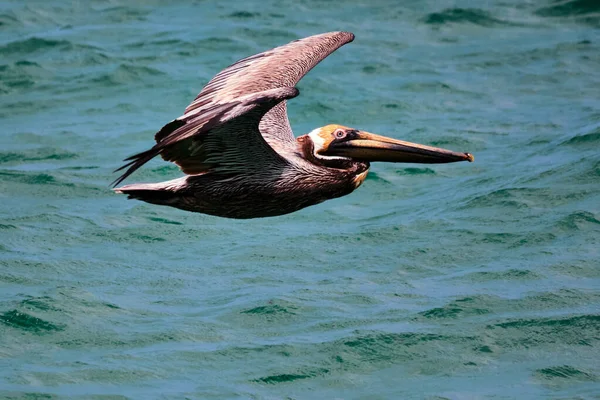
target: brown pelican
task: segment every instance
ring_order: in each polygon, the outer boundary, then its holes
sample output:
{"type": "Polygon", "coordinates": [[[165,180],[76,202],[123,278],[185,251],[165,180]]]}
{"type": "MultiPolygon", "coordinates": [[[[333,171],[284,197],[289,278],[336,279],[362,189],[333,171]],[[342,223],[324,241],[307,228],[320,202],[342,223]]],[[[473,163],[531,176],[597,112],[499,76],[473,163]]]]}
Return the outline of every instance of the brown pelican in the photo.
{"type": "Polygon", "coordinates": [[[347,32],[331,32],[297,40],[288,44],[238,61],[215,76],[186,109],[183,115],[165,125],[155,136],[156,144],[150,149],[127,158],[128,163],[117,170],[127,169],[113,184],[118,185],[137,169],[157,155],[178,165],[187,176],[165,182],[133,184],[114,189],[118,193],[153,204],[166,205],[190,211],[232,218],[251,218],[275,216],[290,213],[315,204],[351,193],[365,180],[371,161],[422,163],[444,163],[474,160],[472,155],[398,140],[339,125],[327,125],[295,139],[287,117],[286,101],[299,95],[295,86],[306,73],[335,50],[354,39],[354,34],[347,32]]]}

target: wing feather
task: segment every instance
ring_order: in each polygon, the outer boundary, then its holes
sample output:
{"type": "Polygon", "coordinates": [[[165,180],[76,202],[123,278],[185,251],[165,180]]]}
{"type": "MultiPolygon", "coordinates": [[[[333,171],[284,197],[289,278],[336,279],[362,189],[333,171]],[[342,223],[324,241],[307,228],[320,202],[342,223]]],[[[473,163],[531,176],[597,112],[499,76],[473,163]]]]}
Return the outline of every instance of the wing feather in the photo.
{"type": "Polygon", "coordinates": [[[298,90],[294,87],[304,75],[322,60],[338,48],[354,39],[354,34],[347,32],[331,32],[305,38],[240,60],[222,71],[213,78],[186,109],[184,115],[168,123],[155,135],[156,145],[150,149],[127,158],[127,163],[117,170],[126,170],[112,185],[117,185],[149,160],[160,154],[164,160],[175,162],[186,174],[197,174],[212,169],[228,168],[232,171],[256,167],[256,158],[263,157],[265,162],[282,162],[287,152],[295,150],[295,139],[288,120],[285,100],[298,96],[298,90]]]}
{"type": "Polygon", "coordinates": [[[136,170],[151,159],[160,154],[168,161],[172,161],[181,167],[184,172],[189,174],[202,172],[209,168],[224,166],[233,169],[240,166],[247,169],[252,166],[253,161],[249,155],[278,163],[284,160],[262,139],[259,130],[259,123],[263,116],[278,103],[297,96],[299,92],[295,87],[273,89],[247,95],[228,103],[217,105],[201,114],[192,114],[185,118],[173,121],[164,126],[155,136],[160,137],[158,143],[150,149],[127,158],[129,162],[115,171],[126,169],[124,173],[113,182],[113,186],[118,185],[136,170]]]}
{"type": "MultiPolygon", "coordinates": [[[[212,104],[233,101],[236,97],[279,87],[295,87],[302,77],[321,61],[340,47],[354,39],[354,35],[349,32],[330,32],[297,40],[287,44],[240,60],[225,69],[213,78],[186,109],[185,114],[197,113],[201,112],[212,104]]],[[[283,103],[265,115],[260,131],[271,146],[277,142],[290,144],[296,142],[288,120],[285,103],[283,103]]]]}

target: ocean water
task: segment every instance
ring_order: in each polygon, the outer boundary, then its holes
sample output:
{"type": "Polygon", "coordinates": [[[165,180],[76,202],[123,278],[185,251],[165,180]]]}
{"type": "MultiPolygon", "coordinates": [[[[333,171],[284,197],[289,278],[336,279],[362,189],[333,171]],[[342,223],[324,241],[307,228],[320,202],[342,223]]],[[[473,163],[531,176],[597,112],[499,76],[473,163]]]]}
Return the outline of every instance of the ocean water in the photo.
{"type": "MultiPolygon", "coordinates": [[[[0,8],[0,399],[47,399],[600,399],[600,4],[593,0],[387,1],[279,1],[211,2],[4,0],[0,8]],[[178,115],[215,73],[236,60],[302,37],[334,30],[352,30],[357,37],[318,66],[298,85],[302,95],[290,101],[290,120],[297,135],[334,122],[402,139],[474,153],[476,162],[442,165],[374,164],[364,185],[351,195],[281,217],[241,221],[224,219],[126,200],[108,189],[123,158],[151,146],[154,132],[178,115]]],[[[181,175],[176,167],[156,159],[134,174],[127,182],[167,180],[181,175]]]]}

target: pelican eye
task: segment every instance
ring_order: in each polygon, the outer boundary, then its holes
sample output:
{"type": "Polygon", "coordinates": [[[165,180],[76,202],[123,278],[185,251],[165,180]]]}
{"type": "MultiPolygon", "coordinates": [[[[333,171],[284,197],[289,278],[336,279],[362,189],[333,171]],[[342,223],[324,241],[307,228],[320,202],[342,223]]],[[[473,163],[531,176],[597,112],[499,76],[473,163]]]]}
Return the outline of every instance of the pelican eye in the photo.
{"type": "Polygon", "coordinates": [[[346,136],[346,132],[342,130],[336,130],[334,134],[336,138],[340,139],[345,137],[346,136]]]}

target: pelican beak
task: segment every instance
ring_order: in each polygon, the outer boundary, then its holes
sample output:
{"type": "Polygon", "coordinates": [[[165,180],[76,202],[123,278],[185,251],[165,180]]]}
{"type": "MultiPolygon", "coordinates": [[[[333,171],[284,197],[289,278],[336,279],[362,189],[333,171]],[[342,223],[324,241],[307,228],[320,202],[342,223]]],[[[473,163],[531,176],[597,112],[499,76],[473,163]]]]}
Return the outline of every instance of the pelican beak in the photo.
{"type": "Polygon", "coordinates": [[[350,140],[332,143],[325,153],[333,155],[348,157],[356,160],[413,163],[447,163],[463,161],[474,162],[473,154],[467,153],[456,152],[444,149],[398,140],[362,131],[358,131],[356,135],[350,140]]]}

